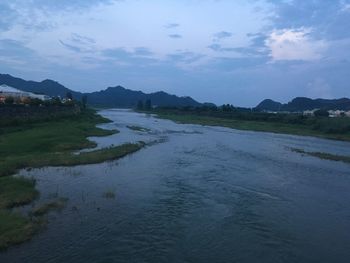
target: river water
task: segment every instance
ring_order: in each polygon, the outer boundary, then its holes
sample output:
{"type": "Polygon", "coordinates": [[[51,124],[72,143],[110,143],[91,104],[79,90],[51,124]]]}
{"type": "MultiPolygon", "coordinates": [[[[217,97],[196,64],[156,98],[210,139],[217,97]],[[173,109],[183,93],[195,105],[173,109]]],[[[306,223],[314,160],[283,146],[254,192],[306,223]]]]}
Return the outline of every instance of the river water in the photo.
{"type": "Polygon", "coordinates": [[[350,143],[313,138],[234,130],[225,128],[194,125],[184,125],[125,110],[105,110],[100,113],[114,122],[102,125],[106,129],[119,129],[121,133],[102,138],[91,138],[102,147],[143,140],[150,145],[138,152],[119,160],[100,164],[71,167],[51,167],[20,172],[20,175],[35,177],[41,196],[37,203],[46,202],[56,196],[69,198],[67,205],[61,212],[51,212],[48,216],[48,226],[30,241],[0,254],[0,263],[31,262],[35,263],[64,262],[84,263],[95,262],[257,262],[350,262],[350,165],[339,162],[323,160],[293,152],[289,148],[299,148],[309,151],[319,151],[346,155],[350,155],[350,143]],[[136,125],[151,129],[145,133],[127,129],[127,125],[136,125]],[[109,199],[103,196],[109,190],[117,196],[109,199]]]}

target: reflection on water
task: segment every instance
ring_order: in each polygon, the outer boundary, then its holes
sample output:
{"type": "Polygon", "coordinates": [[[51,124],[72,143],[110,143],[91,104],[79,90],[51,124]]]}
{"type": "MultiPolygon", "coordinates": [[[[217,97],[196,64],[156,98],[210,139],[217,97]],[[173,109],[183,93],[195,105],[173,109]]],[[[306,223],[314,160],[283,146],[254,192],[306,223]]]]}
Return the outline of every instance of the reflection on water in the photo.
{"type": "Polygon", "coordinates": [[[91,138],[101,147],[136,141],[157,142],[136,153],[117,161],[94,165],[59,168],[47,168],[21,172],[22,175],[33,176],[37,179],[38,187],[42,194],[38,202],[49,200],[53,194],[70,198],[67,206],[62,212],[49,214],[49,226],[31,241],[0,254],[0,262],[194,262],[350,262],[350,166],[344,163],[322,160],[292,152],[288,148],[302,148],[308,151],[322,151],[350,156],[350,144],[313,138],[232,130],[224,128],[177,124],[167,120],[160,120],[147,115],[120,110],[107,110],[100,112],[106,117],[112,119],[112,123],[101,125],[105,128],[121,130],[119,134],[101,138],[91,138]],[[150,132],[140,132],[127,129],[128,124],[148,128],[150,132]],[[102,195],[112,189],[117,196],[113,199],[106,199],[102,195]]]}

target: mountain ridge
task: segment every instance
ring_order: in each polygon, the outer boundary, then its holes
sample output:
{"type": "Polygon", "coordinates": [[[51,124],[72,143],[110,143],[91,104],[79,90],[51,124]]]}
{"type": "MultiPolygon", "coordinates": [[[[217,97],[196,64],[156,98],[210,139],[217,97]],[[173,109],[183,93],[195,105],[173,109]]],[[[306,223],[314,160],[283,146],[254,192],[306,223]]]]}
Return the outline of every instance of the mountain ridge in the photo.
{"type": "Polygon", "coordinates": [[[153,105],[162,106],[175,106],[179,107],[186,106],[199,106],[202,104],[190,97],[181,97],[167,93],[163,91],[154,92],[148,94],[141,91],[136,91],[125,88],[119,85],[114,87],[107,87],[106,89],[89,93],[84,93],[72,90],[53,80],[48,79],[38,82],[29,80],[29,81],[18,78],[8,74],[0,74],[0,85],[5,84],[21,90],[51,96],[56,96],[65,97],[69,91],[75,99],[80,100],[85,95],[89,104],[93,106],[110,107],[120,107],[131,108],[136,106],[138,101],[143,100],[141,101],[151,100],[153,105]]]}
{"type": "Polygon", "coordinates": [[[297,97],[287,103],[283,104],[279,102],[270,99],[266,99],[261,102],[257,105],[255,109],[262,111],[272,111],[277,112],[279,111],[298,112],[309,110],[319,109],[330,110],[339,110],[350,111],[350,98],[330,99],[323,99],[319,98],[317,99],[313,99],[305,97],[297,97]]]}

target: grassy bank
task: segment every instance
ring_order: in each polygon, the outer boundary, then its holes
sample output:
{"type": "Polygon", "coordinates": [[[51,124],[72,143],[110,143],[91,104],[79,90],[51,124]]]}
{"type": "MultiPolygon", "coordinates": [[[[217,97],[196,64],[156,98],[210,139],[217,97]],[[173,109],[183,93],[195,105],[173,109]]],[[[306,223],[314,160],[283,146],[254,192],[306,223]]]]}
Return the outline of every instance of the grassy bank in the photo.
{"type": "Polygon", "coordinates": [[[347,163],[350,163],[350,156],[334,155],[334,154],[319,152],[308,152],[301,149],[293,148],[291,150],[298,153],[307,155],[315,157],[326,160],[339,161],[347,163]]]}
{"type": "Polygon", "coordinates": [[[60,198],[44,204],[43,204],[37,207],[33,208],[30,214],[32,215],[30,216],[41,216],[45,215],[51,211],[57,210],[61,210],[65,207],[68,200],[67,198],[60,198]]]}
{"type": "Polygon", "coordinates": [[[5,210],[0,210],[0,250],[3,250],[12,245],[19,244],[25,241],[30,240],[33,235],[39,230],[41,224],[39,220],[36,222],[30,219],[19,214],[13,213],[9,211],[5,210]]]}
{"type": "Polygon", "coordinates": [[[4,177],[0,177],[0,209],[9,208],[13,207],[27,204],[34,200],[39,194],[35,187],[35,181],[32,179],[17,177],[6,176],[4,177]]]}
{"type": "Polygon", "coordinates": [[[195,124],[213,126],[218,126],[225,127],[242,130],[247,130],[278,133],[298,135],[305,136],[311,136],[323,138],[339,140],[350,141],[350,132],[338,133],[330,133],[325,131],[319,130],[314,129],[312,125],[295,124],[291,124],[278,122],[264,121],[244,120],[241,119],[225,118],[187,114],[176,114],[159,111],[153,112],[158,115],[159,118],[169,119],[180,123],[189,124],[195,124]]]}
{"type": "Polygon", "coordinates": [[[85,148],[94,147],[96,144],[88,140],[87,137],[92,136],[105,136],[113,134],[119,131],[108,131],[96,127],[97,124],[109,121],[96,114],[94,110],[87,110],[79,114],[67,118],[55,119],[50,119],[44,122],[24,123],[13,126],[0,127],[0,249],[28,240],[35,233],[38,228],[40,220],[37,217],[56,207],[57,203],[53,204],[49,204],[43,207],[39,208],[30,215],[26,216],[12,213],[10,208],[27,204],[33,201],[39,194],[35,187],[35,182],[34,180],[10,176],[20,169],[25,168],[36,168],[48,166],[70,166],[97,163],[120,158],[128,154],[136,151],[144,147],[145,143],[124,144],[124,145],[77,154],[74,154],[75,151],[85,148]]]}
{"type": "Polygon", "coordinates": [[[0,176],[12,174],[18,169],[28,167],[36,167],[48,165],[53,156],[62,157],[62,155],[70,155],[72,151],[96,146],[95,144],[87,139],[88,136],[106,136],[114,133],[117,131],[109,131],[97,128],[96,125],[100,123],[107,122],[107,120],[96,114],[92,111],[88,110],[76,116],[62,119],[30,124],[26,124],[18,126],[0,128],[1,135],[0,138],[0,176]]]}
{"type": "Polygon", "coordinates": [[[150,130],[150,129],[138,126],[127,126],[127,128],[134,131],[145,132],[149,132],[150,130]]]}

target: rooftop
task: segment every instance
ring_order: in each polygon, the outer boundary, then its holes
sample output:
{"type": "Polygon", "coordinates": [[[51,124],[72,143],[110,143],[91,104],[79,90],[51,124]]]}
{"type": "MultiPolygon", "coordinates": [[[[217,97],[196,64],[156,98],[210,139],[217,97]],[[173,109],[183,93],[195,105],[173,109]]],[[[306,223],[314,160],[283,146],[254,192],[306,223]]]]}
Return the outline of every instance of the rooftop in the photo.
{"type": "Polygon", "coordinates": [[[24,92],[20,90],[9,86],[5,84],[1,84],[3,85],[0,85],[0,92],[5,92],[18,93],[22,93],[24,92]]]}

